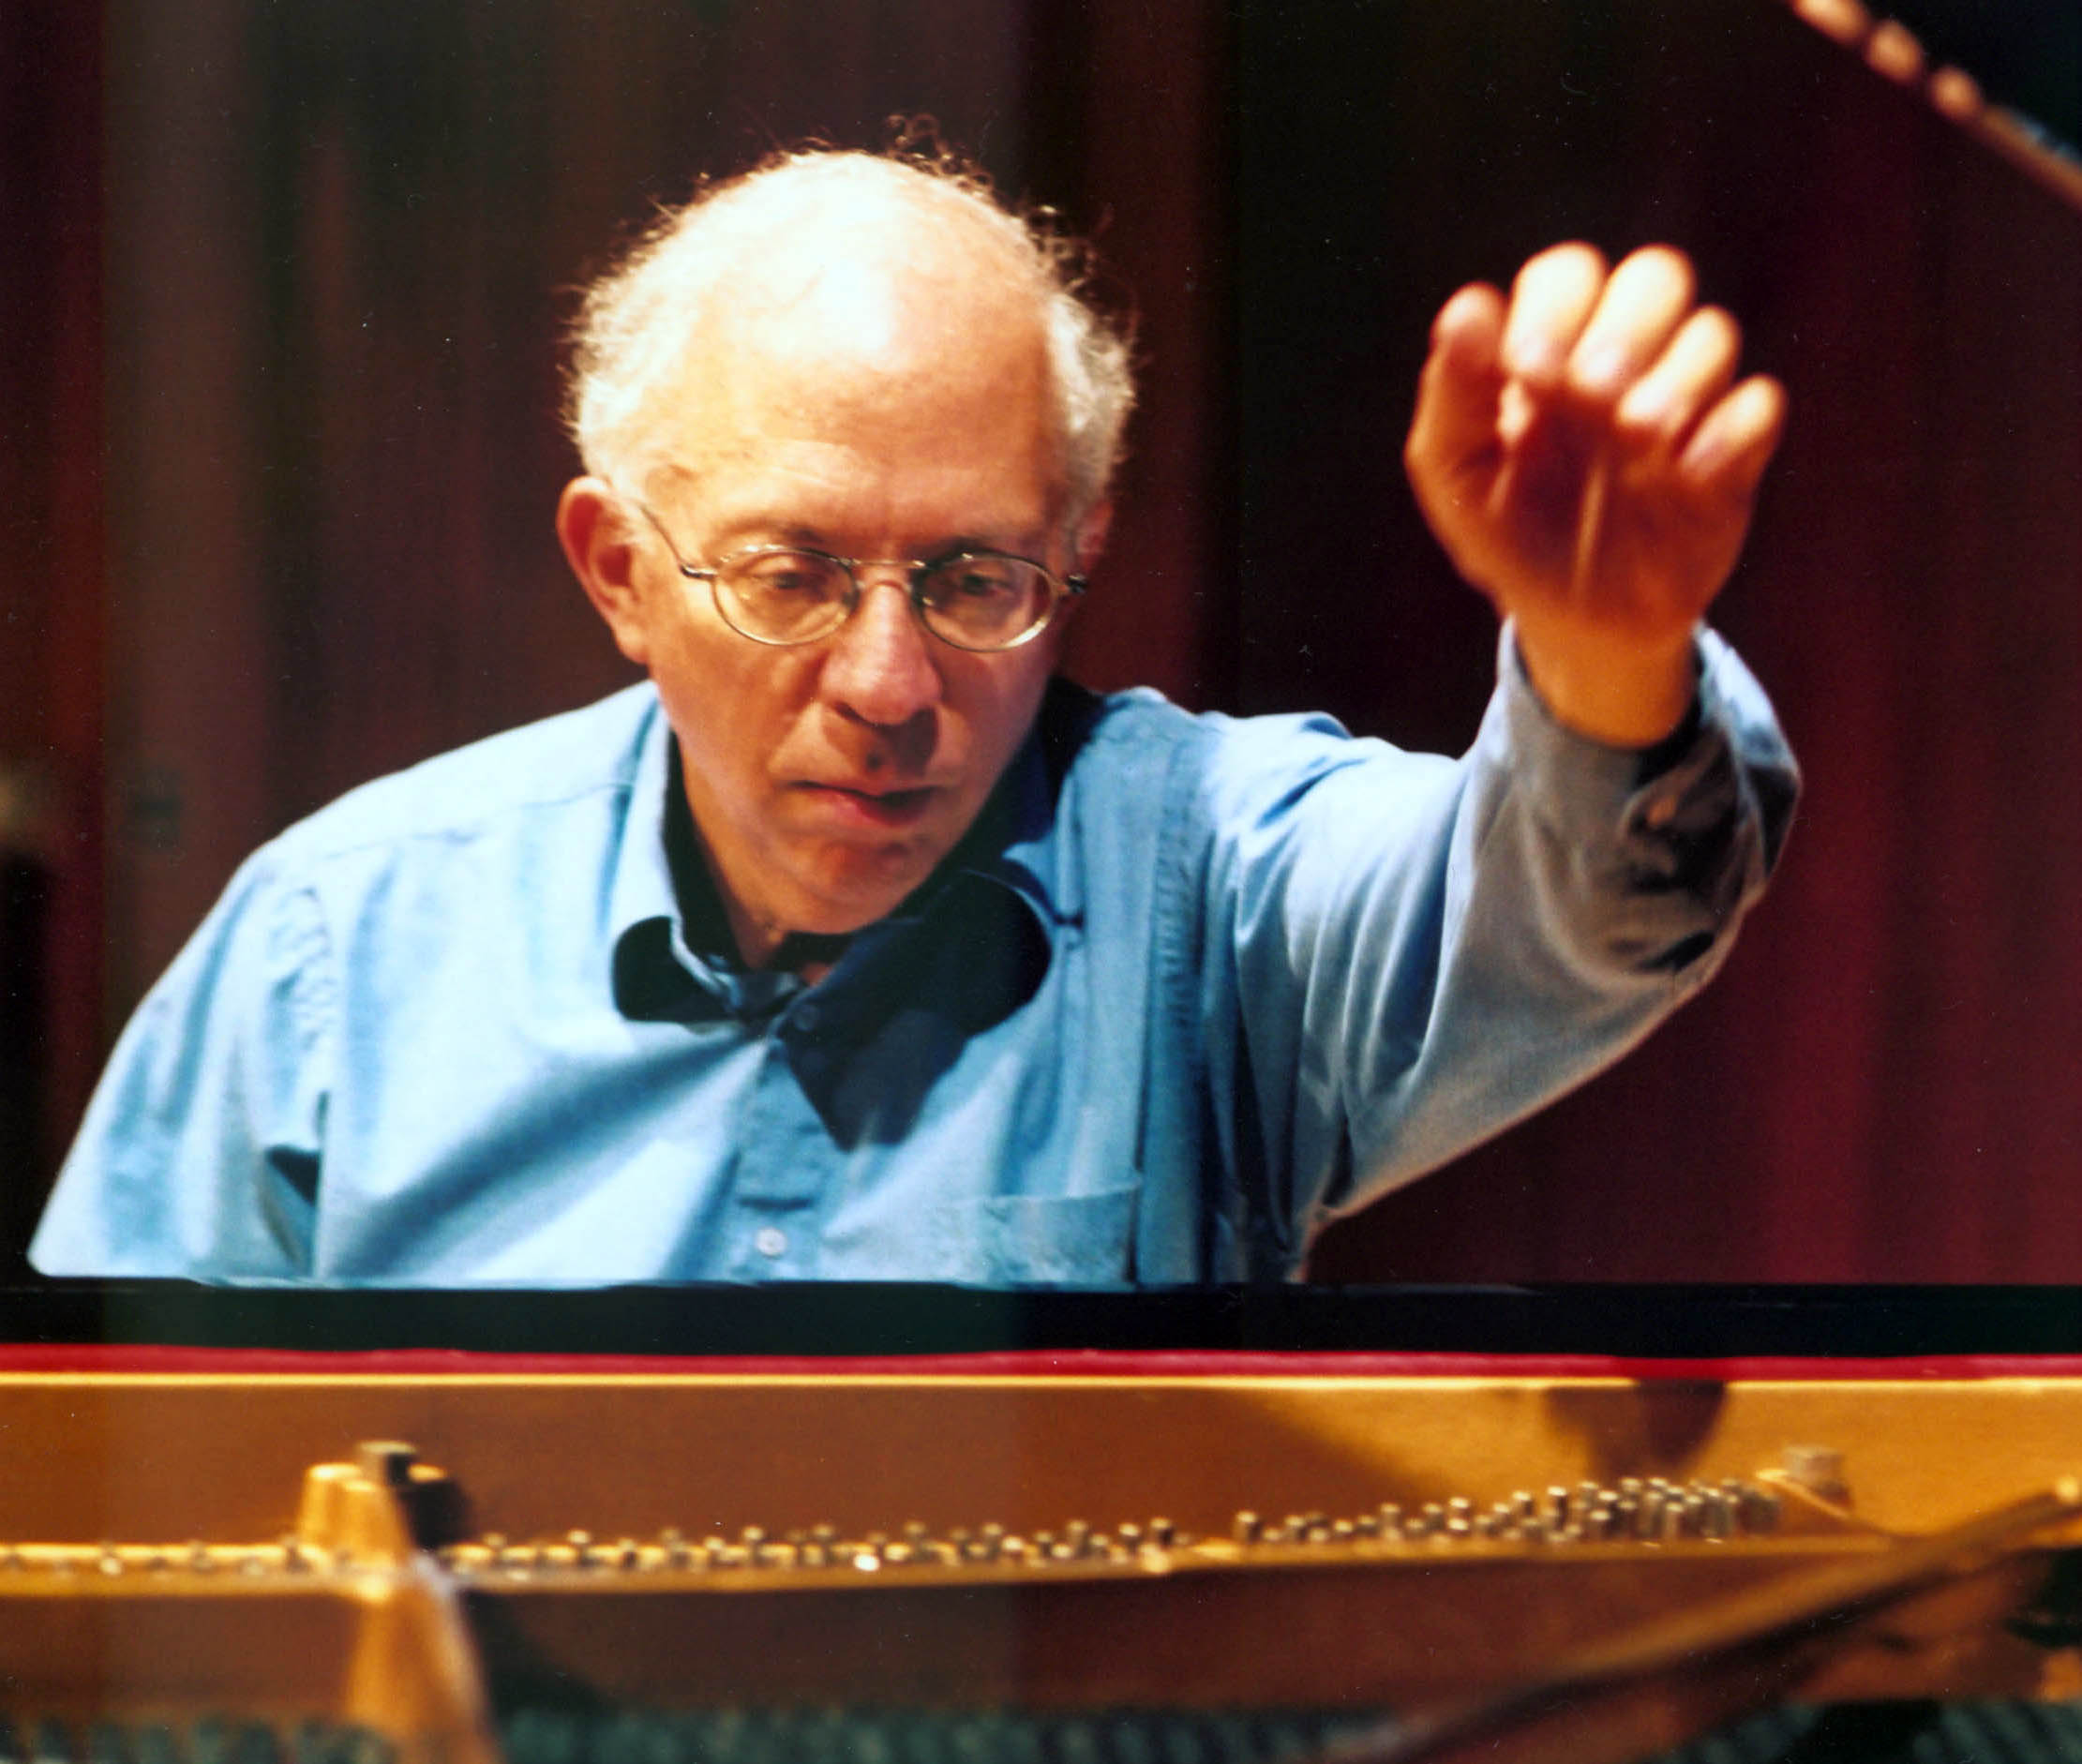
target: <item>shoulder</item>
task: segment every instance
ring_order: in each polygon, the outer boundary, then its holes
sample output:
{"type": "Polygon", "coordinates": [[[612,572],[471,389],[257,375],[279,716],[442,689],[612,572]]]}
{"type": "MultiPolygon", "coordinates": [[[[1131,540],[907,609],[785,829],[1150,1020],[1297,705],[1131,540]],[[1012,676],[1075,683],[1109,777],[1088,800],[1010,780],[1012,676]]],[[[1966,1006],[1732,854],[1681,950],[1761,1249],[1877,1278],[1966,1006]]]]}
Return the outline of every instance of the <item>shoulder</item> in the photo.
{"type": "Polygon", "coordinates": [[[1252,806],[1291,800],[1340,773],[1444,775],[1453,763],[1435,755],[1412,754],[1376,738],[1353,736],[1336,718],[1318,712],[1241,715],[1188,711],[1147,687],[1101,695],[1066,685],[1052,695],[1042,724],[1044,744],[1073,755],[1070,768],[1082,781],[1093,776],[1110,780],[1125,771],[1145,778],[1160,768],[1174,805],[1196,800],[1221,823],[1252,813],[1252,806]]]}
{"type": "Polygon", "coordinates": [[[1088,844],[1097,841],[1131,866],[1146,862],[1206,881],[1242,865],[1284,864],[1305,847],[1317,862],[1341,868],[1348,858],[1363,866],[1449,823],[1461,785],[1462,769],[1447,757],[1407,752],[1377,739],[1352,736],[1335,718],[1316,712],[1243,716],[1185,710],[1147,689],[1100,696],[1073,690],[1043,723],[1044,738],[1076,732],[1059,800],[1064,820],[1088,844]]]}
{"type": "Polygon", "coordinates": [[[284,831],[263,849],[273,867],[295,867],[400,842],[469,838],[520,818],[607,799],[625,798],[633,786],[647,743],[657,736],[662,718],[654,690],[647,680],[589,706],[485,739],[358,787],[284,831]]]}
{"type": "Polygon", "coordinates": [[[1238,716],[1218,711],[1193,712],[1181,708],[1152,688],[1139,687],[1101,695],[1060,679],[1052,684],[1040,724],[1044,750],[1071,764],[1116,764],[1123,755],[1155,751],[1211,767],[1351,762],[1391,750],[1381,742],[1353,737],[1334,717],[1315,712],[1238,716]]]}

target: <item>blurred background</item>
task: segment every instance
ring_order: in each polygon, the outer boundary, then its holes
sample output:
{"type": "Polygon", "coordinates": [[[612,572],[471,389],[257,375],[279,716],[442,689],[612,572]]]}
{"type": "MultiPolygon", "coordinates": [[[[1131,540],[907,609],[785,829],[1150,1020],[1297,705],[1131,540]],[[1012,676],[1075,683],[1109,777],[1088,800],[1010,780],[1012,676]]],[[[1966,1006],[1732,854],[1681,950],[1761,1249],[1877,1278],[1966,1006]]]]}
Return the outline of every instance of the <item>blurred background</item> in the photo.
{"type": "MultiPolygon", "coordinates": [[[[1146,384],[1112,548],[1078,623],[1070,671],[1097,687],[1148,681],[1197,709],[1323,709],[1404,745],[1459,750],[1472,737],[1493,669],[1492,620],[1445,567],[1403,487],[1399,456],[1430,313],[1463,281],[1500,278],[1556,238],[1684,246],[1795,410],[1747,554],[1716,618],[1771,688],[1807,770],[1808,796],[1778,883],[1717,985],[1627,1063],[1544,1115],[1334,1231],[1314,1271],[1332,1280],[2082,1281],[2082,175],[2018,155],[1770,0],[111,0],[99,7],[0,0],[0,1257],[17,1258],[113,1032],[252,846],[352,785],[474,737],[588,701],[629,677],[562,564],[549,522],[572,461],[556,422],[558,343],[577,287],[659,203],[790,142],[884,144],[891,116],[929,113],[1011,194],[1056,207],[1100,248],[1101,299],[1137,315],[1146,384]]],[[[2082,16],[2071,0],[1925,1],[1903,14],[1930,49],[2056,136],[2082,134],[2082,16]]]]}

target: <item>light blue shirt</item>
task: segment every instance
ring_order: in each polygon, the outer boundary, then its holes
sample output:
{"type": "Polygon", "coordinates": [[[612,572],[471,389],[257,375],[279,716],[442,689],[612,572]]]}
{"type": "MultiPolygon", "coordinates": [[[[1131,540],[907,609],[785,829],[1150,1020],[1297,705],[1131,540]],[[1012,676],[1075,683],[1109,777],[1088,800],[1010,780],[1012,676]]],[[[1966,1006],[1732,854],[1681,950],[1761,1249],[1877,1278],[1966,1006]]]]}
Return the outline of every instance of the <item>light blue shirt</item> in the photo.
{"type": "Polygon", "coordinates": [[[1100,699],[1060,684],[972,834],[900,912],[857,934],[819,983],[737,966],[678,806],[676,744],[648,684],[357,789],[254,855],[127,1027],[98,1089],[31,1252],[45,1272],[431,1286],[795,1278],[1115,1284],[1290,1278],[1326,1221],[1450,1159],[1610,1063],[1710,976],[1778,851],[1797,787],[1763,695],[1728,649],[1706,635],[1696,726],[1652,756],[1601,748],[1561,730],[1537,703],[1510,651],[1474,749],[1459,763],[1350,738],[1325,718],[1191,716],[1145,692],[1100,699]]]}

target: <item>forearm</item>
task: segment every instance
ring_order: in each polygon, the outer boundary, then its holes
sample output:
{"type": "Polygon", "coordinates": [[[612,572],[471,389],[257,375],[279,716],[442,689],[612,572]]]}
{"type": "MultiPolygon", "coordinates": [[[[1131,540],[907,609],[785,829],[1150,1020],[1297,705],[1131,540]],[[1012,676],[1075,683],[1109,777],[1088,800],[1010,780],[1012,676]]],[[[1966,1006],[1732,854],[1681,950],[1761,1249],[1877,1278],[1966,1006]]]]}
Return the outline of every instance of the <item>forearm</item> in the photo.
{"type": "Polygon", "coordinates": [[[1725,644],[1702,635],[1697,703],[1672,739],[1647,754],[1590,742],[1559,724],[1523,677],[1507,636],[1499,688],[1475,744],[1441,791],[1437,775],[1404,772],[1411,756],[1331,778],[1306,807],[1277,936],[1258,932],[1241,949],[1239,994],[1246,1005],[1253,1108],[1264,1136],[1245,1157],[1261,1160],[1286,1213],[1296,1254],[1321,1222],[1464,1152],[1612,1062],[1715,973],[1777,858],[1798,778],[1762,694],[1725,644]],[[1430,795],[1422,817],[1385,803],[1368,827],[1369,796],[1414,780],[1430,795]],[[1301,854],[1321,852],[1329,828],[1334,868],[1319,873],[1301,854]],[[1300,1013],[1283,1018],[1276,1001],[1299,984],[1300,1013]]]}

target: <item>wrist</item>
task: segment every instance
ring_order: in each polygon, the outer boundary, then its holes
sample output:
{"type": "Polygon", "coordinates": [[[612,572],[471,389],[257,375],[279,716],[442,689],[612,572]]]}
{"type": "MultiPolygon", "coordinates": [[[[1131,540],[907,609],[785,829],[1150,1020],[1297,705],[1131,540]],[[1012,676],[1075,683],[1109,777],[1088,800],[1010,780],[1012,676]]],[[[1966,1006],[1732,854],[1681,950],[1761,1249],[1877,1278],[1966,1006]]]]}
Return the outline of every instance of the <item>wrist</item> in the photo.
{"type": "Polygon", "coordinates": [[[1689,715],[1698,692],[1699,669],[1693,632],[1687,631],[1674,643],[1650,646],[1576,639],[1561,641],[1520,620],[1513,633],[1527,680],[1549,715],[1570,732],[1611,748],[1645,749],[1666,740],[1689,715]]]}

